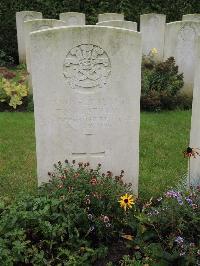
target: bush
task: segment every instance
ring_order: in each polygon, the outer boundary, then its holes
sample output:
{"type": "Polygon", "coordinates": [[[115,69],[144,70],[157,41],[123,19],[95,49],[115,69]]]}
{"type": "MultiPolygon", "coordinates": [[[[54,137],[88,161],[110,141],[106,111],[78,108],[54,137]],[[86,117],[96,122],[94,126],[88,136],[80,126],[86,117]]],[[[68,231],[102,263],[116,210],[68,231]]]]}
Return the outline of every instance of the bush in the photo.
{"type": "Polygon", "coordinates": [[[64,164],[58,163],[55,167],[55,171],[49,174],[50,182],[41,186],[37,195],[24,198],[11,205],[4,201],[0,200],[0,265],[4,266],[11,265],[120,265],[124,266],[149,264],[149,266],[162,265],[198,265],[200,257],[200,245],[199,241],[200,231],[199,225],[200,215],[200,187],[194,188],[183,192],[172,190],[168,191],[160,198],[144,203],[132,196],[130,186],[123,183],[123,170],[119,176],[113,177],[110,171],[102,175],[100,165],[95,169],[90,169],[89,163],[80,163],[76,166],[74,160],[72,166],[67,160],[64,164]]]}
{"type": "Polygon", "coordinates": [[[50,179],[50,183],[40,186],[38,197],[29,197],[11,206],[3,206],[0,210],[0,265],[65,265],[90,265],[100,257],[104,257],[110,244],[118,241],[124,228],[124,220],[125,214],[118,201],[123,194],[130,192],[130,187],[122,183],[123,170],[119,177],[112,177],[112,173],[108,171],[105,175],[100,173],[100,165],[94,170],[89,168],[89,164],[84,164],[80,163],[77,169],[74,164],[70,165],[67,161],[63,166],[60,162],[55,166],[56,172],[49,173],[50,179]]]}
{"type": "Polygon", "coordinates": [[[4,67],[0,67],[0,111],[33,111],[33,102],[32,95],[29,95],[29,91],[27,79],[27,73],[24,65],[19,65],[18,67],[13,69],[4,67]]]}
{"type": "Polygon", "coordinates": [[[175,65],[175,60],[172,56],[163,62],[157,62],[153,54],[148,55],[150,56],[144,56],[142,64],[142,77],[141,100],[141,109],[147,111],[172,110],[177,108],[182,109],[187,109],[191,108],[192,103],[192,99],[190,96],[181,94],[180,91],[184,84],[183,79],[183,74],[178,74],[178,66],[175,65]]]}
{"type": "MultiPolygon", "coordinates": [[[[169,190],[161,197],[154,201],[151,199],[148,203],[144,204],[142,212],[138,217],[139,222],[137,232],[133,241],[137,248],[137,253],[131,258],[126,256],[124,261],[128,260],[131,262],[124,265],[138,265],[136,264],[130,264],[137,261],[150,264],[148,265],[199,265],[200,261],[200,229],[199,225],[200,221],[200,187],[191,187],[190,189],[178,191],[179,190],[169,190]]],[[[130,220],[130,226],[132,221],[130,220]]]]}
{"type": "Polygon", "coordinates": [[[2,76],[0,76],[0,102],[4,104],[8,105],[15,109],[16,109],[16,107],[22,104],[22,99],[28,95],[28,88],[26,85],[22,84],[18,84],[13,81],[6,79],[2,76]]]}
{"type": "Polygon", "coordinates": [[[183,14],[200,13],[200,2],[196,0],[175,0],[177,1],[170,0],[162,1],[158,0],[148,1],[150,2],[138,0],[137,1],[127,0],[115,0],[111,1],[107,0],[79,0],[75,1],[69,0],[54,0],[32,1],[20,0],[12,2],[12,8],[10,8],[10,1],[6,0],[1,0],[0,5],[1,14],[0,27],[1,32],[0,39],[1,47],[6,54],[15,58],[16,63],[18,59],[17,45],[16,28],[15,15],[17,11],[32,10],[42,12],[44,18],[53,18],[58,19],[59,13],[64,12],[74,11],[86,13],[87,23],[90,24],[95,24],[97,21],[97,17],[98,13],[111,12],[124,12],[126,20],[136,21],[139,25],[140,14],[151,13],[159,13],[167,15],[167,22],[181,20],[183,14]]]}

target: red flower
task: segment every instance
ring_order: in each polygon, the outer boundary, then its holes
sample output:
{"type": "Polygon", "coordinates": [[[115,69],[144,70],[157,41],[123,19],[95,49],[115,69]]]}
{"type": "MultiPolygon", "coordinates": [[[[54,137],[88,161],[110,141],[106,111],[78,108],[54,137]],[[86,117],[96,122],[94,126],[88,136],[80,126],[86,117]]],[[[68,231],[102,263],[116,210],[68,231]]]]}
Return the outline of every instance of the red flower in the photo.
{"type": "Polygon", "coordinates": [[[200,156],[200,149],[198,148],[193,148],[189,147],[183,152],[185,158],[186,157],[190,158],[191,157],[196,158],[197,155],[200,156]]]}
{"type": "Polygon", "coordinates": [[[97,183],[98,183],[96,178],[94,176],[90,181],[91,184],[93,185],[97,185],[97,183]]]}

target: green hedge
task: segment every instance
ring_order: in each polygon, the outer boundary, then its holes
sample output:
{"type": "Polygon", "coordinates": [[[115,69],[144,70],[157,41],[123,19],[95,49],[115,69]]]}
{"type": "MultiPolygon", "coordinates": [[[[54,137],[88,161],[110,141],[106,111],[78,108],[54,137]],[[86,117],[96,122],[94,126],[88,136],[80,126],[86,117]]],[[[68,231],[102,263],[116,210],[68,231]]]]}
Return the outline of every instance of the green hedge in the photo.
{"type": "Polygon", "coordinates": [[[48,18],[58,18],[60,12],[67,12],[71,11],[82,12],[86,13],[87,23],[90,24],[95,24],[97,21],[97,17],[98,13],[111,12],[123,12],[125,15],[125,19],[139,22],[139,16],[142,14],[152,12],[167,14],[167,21],[181,20],[183,14],[194,13],[200,12],[200,1],[198,0],[157,0],[107,0],[36,0],[0,0],[0,50],[2,50],[8,55],[14,57],[16,63],[18,59],[16,31],[15,16],[16,11],[31,10],[43,12],[43,17],[48,18]]]}

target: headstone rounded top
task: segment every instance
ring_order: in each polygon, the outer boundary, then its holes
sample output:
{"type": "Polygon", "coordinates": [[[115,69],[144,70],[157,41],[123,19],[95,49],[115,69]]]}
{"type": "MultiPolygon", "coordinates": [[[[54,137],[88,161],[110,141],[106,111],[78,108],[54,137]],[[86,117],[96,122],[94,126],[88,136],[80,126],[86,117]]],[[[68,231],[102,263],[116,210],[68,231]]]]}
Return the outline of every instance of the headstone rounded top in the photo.
{"type": "Polygon", "coordinates": [[[63,12],[65,13],[60,13],[59,16],[60,20],[65,21],[67,25],[67,26],[78,25],[85,25],[85,15],[84,13],[74,12],[63,12]]]}
{"type": "Polygon", "coordinates": [[[135,22],[130,21],[118,20],[111,20],[109,21],[105,21],[99,22],[95,25],[102,26],[109,26],[122,28],[132,30],[137,31],[137,23],[135,22]]]}
{"type": "Polygon", "coordinates": [[[118,32],[124,33],[129,35],[130,34],[134,34],[140,38],[141,38],[141,34],[139,32],[122,29],[123,28],[108,26],[110,27],[104,26],[99,27],[98,25],[87,25],[83,26],[63,26],[59,28],[50,28],[44,31],[36,31],[31,33],[31,35],[38,35],[38,38],[40,35],[45,36],[43,35],[52,36],[55,34],[60,34],[64,32],[79,32],[81,33],[83,31],[99,31],[99,29],[106,32],[107,31],[111,33],[113,35],[118,32]]]}
{"type": "Polygon", "coordinates": [[[189,20],[196,21],[200,21],[200,13],[195,13],[193,14],[186,14],[182,16],[182,20],[184,21],[189,20]]]}
{"type": "Polygon", "coordinates": [[[166,23],[166,25],[167,27],[175,25],[180,25],[178,26],[183,25],[193,25],[191,24],[196,25],[198,25],[200,21],[194,21],[188,20],[184,20],[182,21],[176,21],[168,23],[166,23]]]}
{"type": "Polygon", "coordinates": [[[154,16],[165,17],[166,19],[166,15],[165,14],[153,13],[148,13],[144,14],[141,14],[140,16],[141,18],[150,17],[156,17],[154,16]]]}
{"type": "Polygon", "coordinates": [[[64,21],[53,19],[35,19],[33,20],[29,20],[24,22],[26,28],[29,25],[33,27],[32,30],[32,31],[35,30],[40,30],[40,26],[44,28],[46,25],[48,29],[52,27],[61,26],[66,26],[66,23],[64,21]]]}
{"type": "Polygon", "coordinates": [[[81,15],[85,16],[85,14],[84,13],[76,12],[63,12],[59,14],[61,15],[65,14],[72,15],[81,15]]]}
{"type": "Polygon", "coordinates": [[[99,14],[98,17],[98,22],[106,21],[115,20],[124,20],[124,14],[116,13],[101,13],[103,14],[99,14]]]}
{"type": "Polygon", "coordinates": [[[20,11],[16,12],[17,15],[22,14],[22,15],[25,14],[29,14],[27,13],[33,14],[37,14],[37,13],[41,14],[41,12],[35,11],[20,11]]]}
{"type": "Polygon", "coordinates": [[[19,11],[21,12],[16,12],[16,17],[17,19],[21,18],[23,21],[34,20],[32,19],[42,18],[42,14],[41,12],[31,11],[19,11]]]}

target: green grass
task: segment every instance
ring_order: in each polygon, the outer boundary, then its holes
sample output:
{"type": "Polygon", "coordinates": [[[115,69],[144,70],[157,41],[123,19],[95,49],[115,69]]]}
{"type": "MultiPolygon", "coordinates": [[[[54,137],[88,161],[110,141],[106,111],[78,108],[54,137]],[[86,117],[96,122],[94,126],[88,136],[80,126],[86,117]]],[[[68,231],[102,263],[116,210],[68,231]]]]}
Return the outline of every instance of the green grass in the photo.
{"type": "Polygon", "coordinates": [[[0,196],[12,196],[16,197],[18,195],[22,192],[33,193],[36,188],[36,169],[35,146],[34,126],[33,113],[0,113],[0,185],[0,196]]]}
{"type": "Polygon", "coordinates": [[[187,173],[187,160],[183,158],[183,151],[187,148],[189,141],[191,111],[171,111],[171,112],[153,113],[142,113],[141,120],[140,143],[140,168],[139,191],[141,195],[146,198],[150,197],[153,195],[158,195],[169,187],[177,185],[187,173]]]}
{"type": "MultiPolygon", "coordinates": [[[[185,174],[187,170],[187,160],[183,158],[183,150],[187,147],[189,139],[190,121],[191,111],[172,111],[174,112],[152,113],[142,113],[141,118],[140,147],[140,168],[139,189],[140,195],[144,198],[148,198],[154,195],[158,195],[168,188],[177,185],[185,174]]],[[[0,195],[3,196],[15,197],[21,193],[33,193],[36,189],[36,167],[35,148],[34,125],[33,113],[0,113],[0,195]]]]}

